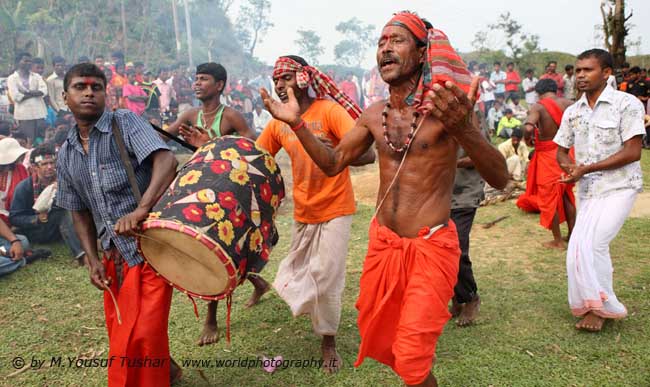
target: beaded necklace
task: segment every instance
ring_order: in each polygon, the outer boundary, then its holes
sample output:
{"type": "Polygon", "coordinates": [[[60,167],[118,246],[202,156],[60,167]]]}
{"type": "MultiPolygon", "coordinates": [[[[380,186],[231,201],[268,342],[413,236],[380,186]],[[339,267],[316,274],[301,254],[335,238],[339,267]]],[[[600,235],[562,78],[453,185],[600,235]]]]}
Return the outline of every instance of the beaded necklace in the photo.
{"type": "Polygon", "coordinates": [[[388,129],[387,122],[388,112],[392,106],[387,101],[385,107],[382,112],[382,121],[383,133],[386,144],[390,147],[390,149],[397,153],[401,153],[405,151],[412,140],[417,127],[416,123],[420,113],[416,111],[413,112],[413,116],[412,121],[410,125],[410,132],[407,137],[402,146],[396,147],[390,140],[388,134],[388,129]]]}

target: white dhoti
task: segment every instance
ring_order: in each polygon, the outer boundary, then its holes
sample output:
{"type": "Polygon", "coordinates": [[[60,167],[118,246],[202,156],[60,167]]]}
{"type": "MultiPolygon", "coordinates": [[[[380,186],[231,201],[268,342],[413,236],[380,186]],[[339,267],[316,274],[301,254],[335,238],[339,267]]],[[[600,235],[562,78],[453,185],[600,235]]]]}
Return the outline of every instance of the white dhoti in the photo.
{"type": "Polygon", "coordinates": [[[527,168],[528,163],[523,160],[517,155],[513,155],[506,160],[507,168],[508,172],[512,177],[515,181],[521,181],[526,176],[527,168]]]}
{"type": "Polygon", "coordinates": [[[313,224],[294,222],[292,240],[288,256],[280,263],[273,287],[289,306],[294,317],[304,314],[310,314],[314,331],[320,335],[335,335],[339,325],[342,304],[341,300],[345,282],[345,264],[348,251],[348,244],[352,219],[352,215],[335,218],[325,223],[313,224]]]}
{"type": "Polygon", "coordinates": [[[622,227],[633,206],[637,193],[633,190],[625,190],[603,198],[583,199],[579,201],[576,223],[569,242],[567,254],[568,295],[571,310],[574,316],[582,316],[590,312],[604,318],[616,319],[626,317],[627,309],[617,298],[613,289],[613,269],[609,249],[609,244],[616,236],[622,227]]]}

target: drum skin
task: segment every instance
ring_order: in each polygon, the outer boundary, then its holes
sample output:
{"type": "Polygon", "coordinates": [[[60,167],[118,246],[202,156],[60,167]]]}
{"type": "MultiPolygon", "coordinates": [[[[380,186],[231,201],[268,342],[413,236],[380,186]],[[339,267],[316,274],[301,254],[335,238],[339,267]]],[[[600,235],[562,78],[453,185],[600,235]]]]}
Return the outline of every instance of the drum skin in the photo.
{"type": "Polygon", "coordinates": [[[148,263],[173,286],[185,293],[202,299],[217,300],[229,295],[248,273],[259,273],[267,263],[272,247],[278,242],[278,234],[274,222],[277,211],[285,194],[283,181],[280,170],[273,157],[246,137],[224,136],[211,141],[200,147],[182,169],[155,206],[142,226],[142,232],[137,238],[139,251],[148,263]]]}

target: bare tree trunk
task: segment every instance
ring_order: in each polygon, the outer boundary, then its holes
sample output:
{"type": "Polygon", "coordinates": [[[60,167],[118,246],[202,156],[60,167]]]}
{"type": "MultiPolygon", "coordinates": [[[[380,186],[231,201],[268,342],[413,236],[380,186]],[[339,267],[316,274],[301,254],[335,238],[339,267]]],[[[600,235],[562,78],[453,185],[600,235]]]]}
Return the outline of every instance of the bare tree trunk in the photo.
{"type": "Polygon", "coordinates": [[[126,17],[125,12],[125,0],[121,0],[121,19],[122,23],[123,41],[123,52],[125,59],[127,56],[128,47],[127,40],[126,17]]]}
{"type": "Polygon", "coordinates": [[[628,34],[629,30],[625,25],[627,21],[631,18],[632,14],[625,16],[625,4],[624,0],[603,0],[600,7],[603,20],[603,24],[604,40],[605,46],[612,56],[614,61],[614,68],[621,68],[626,59],[626,53],[625,38],[628,34]]]}
{"type": "Polygon", "coordinates": [[[186,27],[188,47],[189,67],[192,68],[195,66],[193,64],[192,45],[191,20],[190,19],[189,7],[188,0],[183,0],[185,15],[186,27]]]}
{"type": "Polygon", "coordinates": [[[178,60],[180,59],[181,51],[181,41],[179,27],[178,15],[176,5],[176,0],[171,0],[174,29],[176,42],[176,59],[178,60]]]}

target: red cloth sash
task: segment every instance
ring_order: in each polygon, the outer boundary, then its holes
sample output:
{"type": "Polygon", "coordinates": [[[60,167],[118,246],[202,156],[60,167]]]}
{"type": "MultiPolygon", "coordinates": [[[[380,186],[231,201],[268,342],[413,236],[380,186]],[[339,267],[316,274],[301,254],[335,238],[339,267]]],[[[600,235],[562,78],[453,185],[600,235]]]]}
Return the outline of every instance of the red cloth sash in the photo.
{"type": "MultiPolygon", "coordinates": [[[[535,127],[535,151],[529,165],[526,189],[525,193],[519,197],[516,204],[521,209],[527,212],[540,212],[540,224],[550,230],[556,211],[559,215],[560,223],[566,220],[563,202],[563,196],[566,194],[571,202],[575,207],[575,198],[573,192],[573,184],[560,183],[559,180],[563,172],[556,158],[558,146],[553,140],[539,141],[539,130],[535,127]]],[[[553,99],[545,98],[538,101],[547,111],[558,127],[562,119],[563,111],[553,99]]]]}
{"type": "Polygon", "coordinates": [[[360,283],[360,293],[356,305],[359,312],[358,323],[361,341],[355,367],[360,366],[366,357],[370,357],[389,366],[409,385],[420,384],[429,375],[434,357],[437,340],[450,316],[447,305],[453,296],[458,272],[460,249],[455,225],[450,221],[449,226],[440,228],[428,239],[423,238],[430,232],[428,226],[422,229],[417,238],[402,238],[373,218],[370,226],[368,254],[364,262],[360,283]]]}

